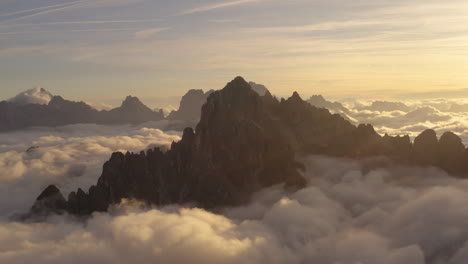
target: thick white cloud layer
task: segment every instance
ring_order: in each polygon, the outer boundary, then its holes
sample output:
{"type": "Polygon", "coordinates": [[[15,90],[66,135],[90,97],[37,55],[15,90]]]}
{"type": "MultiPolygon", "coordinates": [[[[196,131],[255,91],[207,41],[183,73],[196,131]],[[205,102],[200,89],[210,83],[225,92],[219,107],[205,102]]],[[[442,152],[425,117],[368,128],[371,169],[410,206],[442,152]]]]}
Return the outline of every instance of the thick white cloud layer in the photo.
{"type": "Polygon", "coordinates": [[[80,187],[85,190],[96,182],[101,173],[103,163],[108,160],[112,152],[119,151],[125,152],[129,151],[138,152],[152,146],[167,146],[180,139],[180,132],[164,132],[160,130],[168,127],[169,121],[147,123],[139,126],[119,126],[75,125],[53,128],[37,128],[0,134],[0,217],[7,217],[15,212],[27,210],[39,193],[49,184],[56,184],[63,190],[65,197],[70,192],[80,187]]]}
{"type": "Polygon", "coordinates": [[[119,263],[326,263],[439,264],[465,264],[468,260],[468,181],[449,177],[442,171],[431,168],[412,168],[395,165],[384,159],[372,159],[361,161],[344,160],[322,157],[310,157],[304,160],[307,167],[305,174],[309,181],[308,187],[293,193],[284,192],[280,186],[267,189],[256,195],[250,205],[237,208],[226,208],[216,213],[194,208],[182,208],[174,206],[162,208],[146,208],[127,202],[107,213],[96,213],[85,224],[63,216],[51,218],[48,222],[31,224],[4,222],[0,224],[0,263],[119,263]]]}

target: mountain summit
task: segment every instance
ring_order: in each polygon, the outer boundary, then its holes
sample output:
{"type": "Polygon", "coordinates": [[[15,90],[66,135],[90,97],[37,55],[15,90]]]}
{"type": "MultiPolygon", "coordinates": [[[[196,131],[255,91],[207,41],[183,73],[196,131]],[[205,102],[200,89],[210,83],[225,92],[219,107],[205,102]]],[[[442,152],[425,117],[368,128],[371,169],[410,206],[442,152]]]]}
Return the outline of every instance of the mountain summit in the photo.
{"type": "MultiPolygon", "coordinates": [[[[94,211],[105,211],[110,205],[118,203],[125,198],[135,199],[158,205],[192,203],[204,208],[239,205],[248,202],[253,193],[273,185],[282,184],[288,188],[296,189],[305,186],[306,183],[300,172],[304,166],[296,161],[296,157],[313,154],[352,158],[359,158],[373,156],[385,156],[402,164],[427,165],[436,166],[455,173],[468,173],[468,167],[464,166],[468,157],[467,152],[456,134],[444,134],[439,141],[433,132],[427,131],[415,140],[414,147],[408,136],[401,137],[379,136],[371,125],[360,125],[356,127],[337,114],[331,114],[327,109],[317,108],[302,100],[296,92],[290,98],[279,101],[268,93],[260,97],[242,77],[237,77],[226,85],[224,89],[212,92],[201,109],[201,118],[195,130],[186,128],[180,141],[172,144],[171,149],[165,152],[158,148],[136,154],[132,153],[113,153],[109,161],[104,164],[102,174],[97,183],[86,192],[80,189],[68,196],[66,211],[73,214],[89,214],[94,211]]],[[[40,200],[32,207],[36,210],[56,212],[58,208],[48,208],[47,195],[43,193],[40,200]]],[[[54,193],[53,200],[61,196],[54,193]]]]}
{"type": "Polygon", "coordinates": [[[32,104],[36,104],[45,105],[49,103],[53,96],[50,92],[41,87],[36,87],[34,88],[20,93],[14,97],[8,100],[10,102],[22,105],[32,104]]]}
{"type": "MultiPolygon", "coordinates": [[[[215,91],[211,90],[204,92],[203,90],[191,89],[182,97],[178,111],[173,111],[169,114],[168,119],[173,120],[181,120],[196,124],[200,120],[201,112],[202,105],[206,102],[209,95],[215,91]]],[[[248,82],[250,88],[261,96],[263,96],[269,92],[267,88],[263,85],[254,83],[255,82],[248,82]]]]}
{"type": "Polygon", "coordinates": [[[147,107],[136,97],[130,96],[130,95],[125,98],[121,105],[121,108],[128,109],[146,109],[147,107]]]}
{"type": "Polygon", "coordinates": [[[145,105],[136,97],[131,96],[127,96],[122,103],[120,107],[107,111],[103,111],[104,120],[108,123],[113,123],[117,124],[122,122],[135,124],[164,119],[164,115],[162,111],[156,112],[151,109],[145,105]]]}

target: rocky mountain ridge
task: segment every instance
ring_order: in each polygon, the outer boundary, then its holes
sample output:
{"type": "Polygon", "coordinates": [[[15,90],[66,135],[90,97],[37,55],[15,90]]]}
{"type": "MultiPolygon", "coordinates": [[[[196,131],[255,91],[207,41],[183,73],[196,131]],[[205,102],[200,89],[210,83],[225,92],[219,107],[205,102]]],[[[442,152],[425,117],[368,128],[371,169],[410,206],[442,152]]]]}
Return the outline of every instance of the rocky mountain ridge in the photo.
{"type": "MultiPolygon", "coordinates": [[[[142,103],[137,97],[127,96],[120,107],[108,110],[97,110],[85,103],[66,100],[60,96],[54,96],[49,92],[42,88],[35,88],[19,94],[17,96],[6,101],[0,101],[0,131],[8,131],[37,126],[57,126],[82,123],[87,123],[107,125],[116,124],[137,124],[165,119],[163,111],[161,110],[154,111],[142,103]]],[[[202,106],[206,101],[208,97],[214,90],[203,92],[203,90],[191,89],[181,99],[179,109],[170,113],[167,117],[168,120],[175,120],[182,121],[184,125],[188,126],[195,127],[200,119],[202,106]]],[[[265,86],[251,82],[249,83],[258,94],[265,94],[268,90],[265,86]]]]}
{"type": "Polygon", "coordinates": [[[82,123],[105,124],[134,124],[152,121],[156,121],[164,119],[163,111],[155,112],[143,104],[138,98],[129,96],[124,100],[121,106],[108,111],[106,110],[99,111],[83,102],[77,102],[66,100],[59,96],[53,96],[47,104],[23,104],[7,101],[0,101],[0,131],[7,131],[20,129],[37,126],[58,126],[82,123]]]}
{"type": "MultiPolygon", "coordinates": [[[[80,189],[69,194],[65,208],[53,207],[57,202],[47,202],[47,194],[42,193],[33,207],[33,212],[66,212],[78,215],[87,215],[95,211],[106,211],[108,207],[126,198],[139,200],[156,205],[194,203],[198,206],[209,209],[225,206],[234,206],[248,202],[252,194],[266,187],[279,184],[295,189],[303,187],[306,183],[300,172],[303,166],[295,160],[299,156],[315,154],[358,159],[373,156],[384,156],[401,164],[424,166],[435,166],[458,175],[468,174],[468,154],[459,137],[449,131],[438,139],[433,130],[426,130],[411,142],[408,136],[379,136],[370,124],[355,126],[337,114],[332,114],[326,109],[314,107],[305,101],[295,92],[290,98],[278,100],[267,91],[264,96],[259,96],[243,78],[237,77],[221,90],[212,92],[202,108],[200,121],[195,129],[185,128],[181,141],[173,143],[170,150],[164,152],[158,148],[139,153],[114,153],[104,165],[102,174],[97,183],[86,192],[80,189]]],[[[61,195],[50,191],[52,200],[63,204],[61,195]]]]}

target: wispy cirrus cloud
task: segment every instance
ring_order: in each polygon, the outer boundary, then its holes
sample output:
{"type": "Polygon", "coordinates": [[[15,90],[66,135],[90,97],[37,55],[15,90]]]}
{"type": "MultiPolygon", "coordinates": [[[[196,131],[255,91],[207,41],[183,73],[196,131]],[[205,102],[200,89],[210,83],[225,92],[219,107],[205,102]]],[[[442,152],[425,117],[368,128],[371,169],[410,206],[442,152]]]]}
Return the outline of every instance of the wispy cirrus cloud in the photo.
{"type": "Polygon", "coordinates": [[[157,28],[151,28],[138,31],[135,33],[135,37],[138,39],[147,39],[156,34],[168,29],[170,29],[166,27],[166,28],[155,27],[157,28]]]}
{"type": "Polygon", "coordinates": [[[250,28],[246,29],[247,31],[267,33],[281,33],[285,32],[292,33],[297,32],[301,33],[311,31],[329,31],[349,29],[365,27],[388,26],[399,26],[408,25],[408,21],[400,21],[378,20],[371,19],[367,20],[357,20],[335,21],[324,22],[320,23],[303,25],[291,26],[268,27],[258,28],[250,28]]]}
{"type": "Polygon", "coordinates": [[[71,21],[59,21],[55,22],[33,23],[24,23],[18,24],[4,25],[0,25],[0,27],[7,28],[15,27],[30,26],[39,26],[60,25],[70,25],[103,24],[115,24],[136,23],[157,22],[161,22],[161,19],[130,19],[128,20],[93,20],[71,21]]]}
{"type": "Polygon", "coordinates": [[[20,14],[32,12],[34,13],[30,14],[29,14],[21,16],[8,19],[0,22],[0,23],[4,23],[13,22],[29,18],[47,14],[49,13],[56,12],[68,9],[75,8],[81,5],[92,1],[88,0],[77,0],[79,1],[75,1],[69,2],[65,4],[59,5],[55,5],[43,7],[22,11],[15,12],[17,13],[15,14],[20,14]]]}
{"type": "MultiPolygon", "coordinates": [[[[2,69],[1,79],[5,82],[1,93],[11,97],[20,89],[36,84],[35,79],[46,79],[42,84],[68,87],[77,69],[82,74],[106,76],[98,79],[88,78],[89,86],[110,87],[107,75],[110,69],[131,74],[118,84],[122,88],[138,83],[144,78],[150,80],[142,85],[154,86],[164,80],[165,84],[183,90],[190,73],[206,87],[206,78],[213,84],[235,75],[243,74],[260,81],[268,80],[278,94],[288,94],[292,86],[306,94],[311,88],[327,90],[327,94],[340,95],[345,91],[386,91],[387,96],[403,90],[433,91],[466,88],[467,79],[467,18],[468,4],[462,0],[455,0],[443,3],[436,0],[410,0],[380,1],[358,0],[352,3],[340,0],[299,0],[289,1],[265,0],[198,0],[194,1],[96,0],[63,10],[13,22],[1,21],[68,6],[67,4],[25,12],[43,6],[66,2],[62,1],[39,0],[27,5],[0,0],[0,14],[24,9],[24,13],[0,17],[0,22],[2,69]],[[56,77],[57,70],[69,72],[69,78],[56,77]],[[43,58],[52,59],[58,64],[44,63],[43,58]],[[145,75],[158,70],[160,75],[145,75]],[[48,69],[45,74],[35,69],[48,69]],[[32,76],[28,79],[17,77],[25,75],[32,76]],[[163,28],[170,28],[170,31],[161,33],[163,28]],[[84,64],[96,68],[91,71],[84,64]],[[332,83],[326,80],[338,80],[332,83]]],[[[69,3],[77,3],[77,0],[65,0],[69,3]]],[[[74,87],[82,82],[77,78],[74,87]]]]}
{"type": "Polygon", "coordinates": [[[257,2],[259,2],[262,0],[235,0],[237,1],[232,1],[219,3],[215,3],[189,9],[185,10],[178,14],[179,15],[185,15],[198,13],[203,12],[205,12],[218,9],[225,8],[242,5],[249,4],[257,2]]]}
{"type": "MultiPolygon", "coordinates": [[[[12,17],[0,22],[0,24],[13,22],[47,14],[66,10],[70,10],[76,8],[98,8],[134,4],[145,0],[75,0],[59,4],[44,6],[40,7],[22,10],[12,12],[3,14],[0,14],[0,17],[12,17]],[[22,16],[15,16],[20,15],[22,16]]],[[[138,22],[149,22],[145,20],[142,20],[138,22]]],[[[55,22],[49,22],[51,23],[44,25],[51,25],[55,22]]],[[[65,22],[56,22],[56,24],[65,22]]],[[[92,22],[99,22],[97,21],[89,21],[92,22]]],[[[72,21],[72,23],[78,23],[76,22],[72,21]]]]}
{"type": "Polygon", "coordinates": [[[29,9],[16,11],[0,14],[0,17],[12,16],[21,14],[33,12],[40,11],[47,9],[49,9],[60,8],[68,5],[74,2],[68,2],[59,4],[45,6],[29,9]]]}
{"type": "Polygon", "coordinates": [[[4,32],[0,32],[0,35],[16,35],[27,34],[48,33],[71,32],[101,32],[122,31],[137,31],[141,29],[137,28],[103,28],[95,29],[89,28],[91,29],[61,29],[33,31],[16,31],[4,32]]]}

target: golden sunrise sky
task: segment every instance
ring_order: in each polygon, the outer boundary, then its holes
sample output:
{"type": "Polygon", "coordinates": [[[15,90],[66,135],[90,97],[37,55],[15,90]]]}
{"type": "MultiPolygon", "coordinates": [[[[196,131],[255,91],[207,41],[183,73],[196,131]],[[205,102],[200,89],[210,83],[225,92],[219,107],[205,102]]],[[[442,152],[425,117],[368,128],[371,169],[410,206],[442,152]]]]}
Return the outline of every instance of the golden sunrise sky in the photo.
{"type": "Polygon", "coordinates": [[[79,0],[69,1],[47,0],[1,0],[0,8],[0,99],[6,99],[37,84],[65,98],[98,102],[123,97],[130,94],[145,98],[167,97],[182,95],[189,89],[218,89],[237,75],[265,85],[275,94],[282,96],[289,95],[295,90],[305,97],[315,94],[322,94],[331,98],[362,97],[385,98],[468,97],[468,2],[464,0],[289,0],[233,0],[221,1],[193,0],[189,1],[127,0],[79,0]]]}

